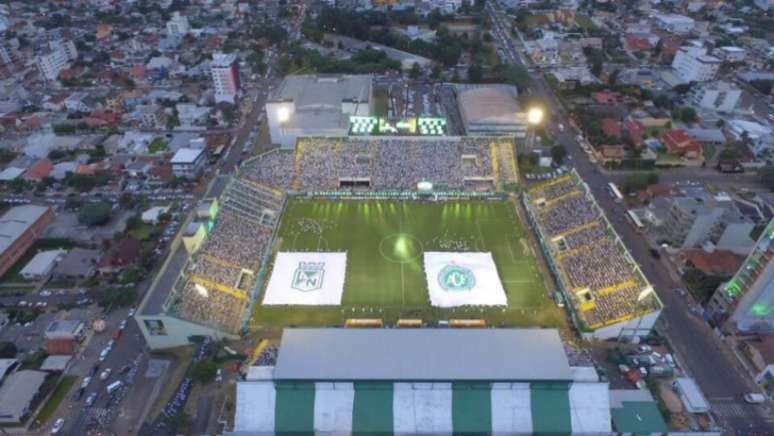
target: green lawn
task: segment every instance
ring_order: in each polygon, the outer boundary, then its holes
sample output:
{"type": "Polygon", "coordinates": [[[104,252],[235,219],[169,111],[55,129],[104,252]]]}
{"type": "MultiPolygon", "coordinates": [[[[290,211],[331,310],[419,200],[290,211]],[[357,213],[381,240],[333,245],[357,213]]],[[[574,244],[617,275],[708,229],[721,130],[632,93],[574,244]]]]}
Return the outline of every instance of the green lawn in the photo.
{"type": "Polygon", "coordinates": [[[53,416],[62,401],[66,396],[78,378],[77,376],[72,375],[68,375],[62,377],[59,383],[47,401],[40,410],[34,421],[36,429],[46,425],[53,416]]]}
{"type": "Polygon", "coordinates": [[[281,220],[278,236],[278,251],[346,251],[348,262],[342,306],[315,307],[299,306],[284,308],[255,305],[252,326],[319,325],[339,325],[347,318],[382,318],[389,324],[400,318],[421,318],[428,322],[444,319],[484,318],[494,325],[533,326],[559,326],[563,318],[546,294],[533,251],[512,203],[505,201],[458,201],[436,202],[386,201],[339,201],[290,199],[281,220]],[[459,307],[454,309],[433,308],[430,304],[423,265],[423,251],[487,251],[492,253],[508,299],[508,306],[504,308],[459,307]],[[442,247],[443,241],[456,241],[465,245],[457,250],[442,247]],[[318,222],[323,232],[314,232],[302,223],[318,222]]]}
{"type": "Polygon", "coordinates": [[[152,154],[164,151],[166,150],[168,142],[163,138],[159,137],[160,138],[156,138],[153,142],[148,145],[148,152],[152,154]]]}

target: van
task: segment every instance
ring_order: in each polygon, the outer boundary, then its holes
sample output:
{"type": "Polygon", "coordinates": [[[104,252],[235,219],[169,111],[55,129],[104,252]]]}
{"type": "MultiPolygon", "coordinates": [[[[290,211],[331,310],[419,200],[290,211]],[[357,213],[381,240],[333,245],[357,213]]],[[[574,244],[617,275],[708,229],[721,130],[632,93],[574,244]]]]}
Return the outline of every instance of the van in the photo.
{"type": "Polygon", "coordinates": [[[112,394],[114,392],[120,387],[121,387],[123,383],[119,380],[107,385],[106,390],[108,394],[112,394]]]}
{"type": "Polygon", "coordinates": [[[759,393],[748,393],[743,396],[745,402],[752,404],[758,404],[766,402],[766,398],[763,394],[759,393]]]}

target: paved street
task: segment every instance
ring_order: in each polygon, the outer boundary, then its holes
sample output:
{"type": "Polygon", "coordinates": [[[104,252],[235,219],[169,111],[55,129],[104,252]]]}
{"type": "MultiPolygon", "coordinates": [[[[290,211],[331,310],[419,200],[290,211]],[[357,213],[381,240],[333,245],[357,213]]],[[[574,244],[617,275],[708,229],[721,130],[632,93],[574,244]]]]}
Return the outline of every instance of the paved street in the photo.
{"type": "MultiPolygon", "coordinates": [[[[715,414],[721,424],[741,435],[759,435],[770,434],[774,424],[774,416],[766,406],[748,405],[740,397],[753,389],[752,383],[726,345],[722,343],[703,320],[692,314],[689,309],[689,304],[673,290],[682,285],[667,266],[665,256],[657,263],[649,253],[650,244],[625,221],[623,207],[615,203],[606,190],[607,184],[620,178],[606,175],[590,161],[575,138],[579,132],[574,131],[565,112],[547,84],[539,74],[532,73],[532,93],[543,100],[551,113],[551,125],[548,130],[554,134],[555,140],[567,149],[570,165],[574,166],[590,188],[643,271],[654,286],[665,307],[662,315],[665,331],[676,350],[679,359],[697,381],[704,393],[716,408],[715,414]],[[557,127],[561,122],[566,127],[562,133],[557,127]]],[[[503,9],[497,11],[490,1],[487,8],[494,23],[493,29],[499,44],[506,49],[510,62],[524,65],[505,26],[503,9]]],[[[721,174],[709,174],[709,170],[699,170],[703,181],[728,183],[730,179],[738,183],[752,185],[748,176],[731,177],[721,174]]],[[[696,170],[663,171],[662,180],[672,182],[686,180],[696,180],[696,170]]]]}

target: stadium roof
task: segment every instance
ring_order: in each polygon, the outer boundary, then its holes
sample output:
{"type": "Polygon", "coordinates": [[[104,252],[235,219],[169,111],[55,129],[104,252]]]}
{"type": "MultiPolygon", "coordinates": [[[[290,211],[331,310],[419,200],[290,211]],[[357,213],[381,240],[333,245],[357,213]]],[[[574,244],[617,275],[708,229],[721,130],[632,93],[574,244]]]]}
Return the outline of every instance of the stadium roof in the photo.
{"type": "Polygon", "coordinates": [[[334,109],[340,112],[342,101],[358,101],[367,103],[370,98],[372,82],[371,76],[365,75],[290,75],[275,89],[269,100],[290,100],[294,101],[296,112],[308,109],[318,108],[323,109],[334,109]]]}
{"type": "Polygon", "coordinates": [[[517,100],[517,91],[514,86],[500,85],[493,86],[482,86],[462,90],[458,95],[458,101],[463,119],[468,124],[482,123],[489,124],[515,124],[520,122],[519,118],[522,112],[517,100]]]}
{"type": "Polygon", "coordinates": [[[3,253],[9,247],[30,227],[48,211],[49,207],[32,205],[25,205],[11,208],[0,219],[0,253],[3,253]]]}
{"type": "Polygon", "coordinates": [[[278,359],[274,375],[277,380],[346,380],[434,381],[451,380],[463,381],[484,380],[488,381],[571,380],[572,374],[558,332],[551,329],[485,329],[479,330],[445,329],[332,329],[301,328],[284,330],[278,359]]]}

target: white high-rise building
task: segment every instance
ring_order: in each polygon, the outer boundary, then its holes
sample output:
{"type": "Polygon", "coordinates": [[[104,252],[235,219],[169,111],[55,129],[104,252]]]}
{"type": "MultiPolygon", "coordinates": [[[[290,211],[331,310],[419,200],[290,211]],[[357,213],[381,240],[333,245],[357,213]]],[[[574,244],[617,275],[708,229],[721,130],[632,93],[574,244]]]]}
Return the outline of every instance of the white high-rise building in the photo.
{"type": "Polygon", "coordinates": [[[703,85],[694,92],[692,98],[694,104],[699,108],[711,110],[719,112],[732,112],[736,107],[741,97],[742,92],[740,88],[731,83],[723,81],[708,83],[703,85]]]}
{"type": "Polygon", "coordinates": [[[178,11],[175,11],[170,19],[166,25],[167,30],[167,34],[171,36],[184,36],[190,32],[190,25],[187,18],[179,13],[178,11]]]}
{"type": "Polygon", "coordinates": [[[210,66],[215,92],[215,103],[225,102],[235,104],[240,87],[238,71],[237,58],[235,54],[214,53],[210,66]]]}
{"type": "Polygon", "coordinates": [[[66,67],[69,62],[76,59],[78,55],[75,45],[72,41],[56,40],[49,43],[49,51],[38,56],[36,62],[38,68],[42,75],[48,80],[55,80],[62,69],[66,67]]]}
{"type": "Polygon", "coordinates": [[[684,83],[693,82],[703,82],[713,80],[722,62],[721,60],[713,56],[709,55],[704,47],[694,46],[682,46],[677,52],[671,66],[675,69],[677,75],[684,83]]]}

